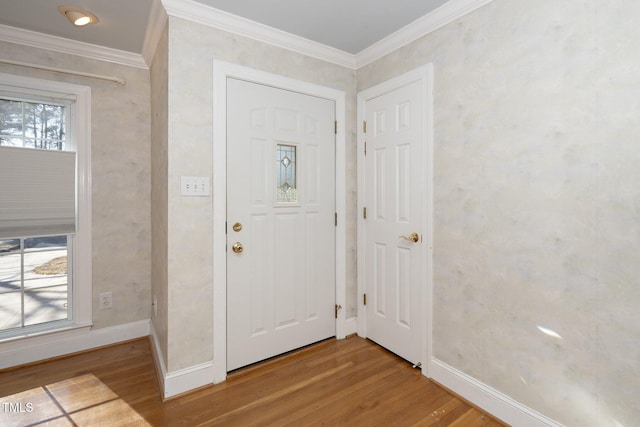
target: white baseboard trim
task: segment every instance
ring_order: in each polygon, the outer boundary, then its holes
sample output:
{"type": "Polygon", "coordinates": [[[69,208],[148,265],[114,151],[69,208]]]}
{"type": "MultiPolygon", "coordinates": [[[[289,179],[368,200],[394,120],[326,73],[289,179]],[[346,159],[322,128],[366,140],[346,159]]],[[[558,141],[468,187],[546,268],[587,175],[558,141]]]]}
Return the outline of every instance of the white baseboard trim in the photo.
{"type": "MultiPolygon", "coordinates": [[[[160,347],[158,338],[152,322],[151,321],[150,330],[151,346],[155,364],[158,382],[160,386],[163,399],[167,399],[203,386],[220,383],[226,379],[226,375],[222,377],[216,377],[214,361],[204,363],[180,370],[172,372],[167,372],[162,351],[160,347]]],[[[344,320],[344,331],[346,336],[356,333],[357,327],[357,318],[353,317],[344,320]]]]}
{"type": "Polygon", "coordinates": [[[150,323],[150,335],[152,355],[154,360],[156,375],[162,396],[165,398],[164,392],[165,388],[165,378],[167,373],[166,366],[164,362],[164,356],[159,343],[159,340],[152,321],[150,323]]]}
{"type": "Polygon", "coordinates": [[[447,388],[472,403],[485,410],[490,414],[511,425],[522,427],[563,427],[559,423],[527,407],[498,391],[437,359],[433,357],[431,365],[431,379],[447,388]]]}
{"type": "Polygon", "coordinates": [[[211,361],[169,373],[165,375],[163,395],[164,399],[171,397],[209,385],[213,385],[214,371],[213,361],[211,361]]]}
{"type": "Polygon", "coordinates": [[[99,329],[90,329],[90,326],[24,338],[0,344],[0,369],[12,367],[62,356],[137,338],[149,336],[149,319],[99,329]]]}
{"type": "Polygon", "coordinates": [[[168,372],[165,364],[163,355],[160,347],[158,338],[152,323],[151,322],[150,333],[152,351],[156,367],[156,371],[161,390],[162,398],[165,399],[205,386],[213,384],[214,374],[214,369],[213,362],[207,362],[180,370],[172,372],[168,372]]]}
{"type": "Polygon", "coordinates": [[[345,336],[348,336],[356,333],[357,331],[357,317],[352,317],[344,320],[344,330],[345,336]]]}

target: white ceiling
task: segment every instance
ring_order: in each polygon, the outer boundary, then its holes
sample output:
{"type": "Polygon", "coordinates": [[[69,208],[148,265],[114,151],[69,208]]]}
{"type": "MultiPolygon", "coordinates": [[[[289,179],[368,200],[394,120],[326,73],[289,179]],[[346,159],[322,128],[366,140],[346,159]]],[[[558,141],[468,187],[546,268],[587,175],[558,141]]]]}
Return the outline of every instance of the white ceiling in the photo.
{"type": "MultiPolygon", "coordinates": [[[[444,4],[447,0],[220,0],[194,0],[200,3],[302,37],[315,41],[351,54],[357,53],[444,4]]],[[[138,54],[142,53],[145,33],[153,0],[0,0],[0,24],[138,54]],[[83,8],[95,14],[100,21],[96,24],[80,28],[74,27],[56,10],[59,5],[65,5],[83,8]]]]}
{"type": "Polygon", "coordinates": [[[97,45],[135,53],[141,53],[149,14],[153,0],[0,0],[0,24],[24,29],[97,45]],[[99,23],[85,27],[75,27],[62,15],[58,12],[57,7],[62,5],[78,7],[89,11],[98,17],[99,23]]]}
{"type": "Polygon", "coordinates": [[[357,53],[444,4],[448,0],[236,0],[196,0],[200,3],[318,42],[352,54],[357,53]]]}

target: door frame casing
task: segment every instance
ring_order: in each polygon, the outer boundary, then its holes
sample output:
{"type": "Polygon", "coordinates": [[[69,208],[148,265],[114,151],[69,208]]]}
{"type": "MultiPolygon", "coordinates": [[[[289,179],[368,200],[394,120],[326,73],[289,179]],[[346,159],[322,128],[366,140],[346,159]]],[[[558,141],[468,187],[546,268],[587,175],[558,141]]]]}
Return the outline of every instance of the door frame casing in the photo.
{"type": "MultiPolygon", "coordinates": [[[[344,92],[334,89],[214,59],[213,64],[213,116],[214,123],[213,146],[213,308],[213,363],[214,383],[225,381],[227,374],[227,268],[226,264],[227,256],[226,246],[227,176],[226,148],[227,144],[227,93],[226,82],[229,77],[335,101],[335,119],[338,123],[335,138],[335,206],[337,217],[335,248],[335,304],[346,307],[346,144],[346,97],[344,92]]],[[[339,310],[335,330],[337,339],[345,338],[345,310],[339,310]]]]}
{"type": "Polygon", "coordinates": [[[419,322],[421,330],[421,370],[423,375],[430,378],[432,355],[432,318],[433,308],[432,304],[433,288],[433,64],[426,65],[400,75],[358,93],[357,98],[357,148],[358,191],[357,210],[358,214],[357,227],[358,232],[357,253],[357,332],[359,336],[367,338],[367,329],[366,308],[362,297],[367,292],[366,281],[366,221],[362,212],[366,206],[366,165],[365,148],[366,134],[363,128],[363,124],[366,118],[366,105],[368,101],[419,80],[422,86],[421,95],[425,113],[423,117],[422,130],[423,158],[421,163],[425,165],[424,181],[419,184],[419,191],[423,195],[422,202],[423,216],[421,225],[423,232],[423,261],[420,267],[420,317],[419,322]]]}

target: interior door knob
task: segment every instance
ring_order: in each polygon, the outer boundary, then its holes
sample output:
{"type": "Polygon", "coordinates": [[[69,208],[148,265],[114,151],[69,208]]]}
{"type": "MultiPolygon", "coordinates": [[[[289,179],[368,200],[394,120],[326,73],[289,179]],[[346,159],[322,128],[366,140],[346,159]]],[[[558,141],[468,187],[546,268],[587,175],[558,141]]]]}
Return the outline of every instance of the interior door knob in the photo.
{"type": "Polygon", "coordinates": [[[420,236],[415,231],[408,236],[398,236],[401,238],[406,240],[411,241],[415,243],[419,242],[420,238],[420,236]]]}
{"type": "Polygon", "coordinates": [[[239,242],[237,242],[233,244],[232,249],[234,253],[242,253],[244,248],[243,249],[243,245],[239,242]]]}

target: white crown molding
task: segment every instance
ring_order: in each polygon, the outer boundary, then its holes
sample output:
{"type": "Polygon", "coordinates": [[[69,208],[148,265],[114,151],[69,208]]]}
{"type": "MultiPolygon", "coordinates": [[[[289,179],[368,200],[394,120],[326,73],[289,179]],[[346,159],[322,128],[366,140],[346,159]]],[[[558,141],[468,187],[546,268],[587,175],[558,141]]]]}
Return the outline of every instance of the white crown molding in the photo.
{"type": "Polygon", "coordinates": [[[437,9],[374,44],[355,55],[219,10],[191,0],[154,0],[147,25],[142,54],[124,51],[13,27],[0,24],[0,41],[24,45],[148,70],[166,22],[167,14],[246,37],[355,70],[372,62],[489,3],[494,0],[450,0],[437,9]]]}
{"type": "Polygon", "coordinates": [[[346,52],[255,22],[205,5],[191,0],[162,0],[163,5],[169,15],[243,36],[322,60],[355,70],[355,56],[346,52]]]}
{"type": "Polygon", "coordinates": [[[481,7],[493,1],[494,0],[450,0],[438,8],[379,41],[355,55],[355,59],[356,69],[363,67],[388,54],[416,40],[481,7]]]}
{"type": "Polygon", "coordinates": [[[144,40],[142,51],[142,56],[146,64],[150,67],[159,41],[162,36],[163,31],[168,18],[160,0],[153,0],[144,40]]]}
{"type": "Polygon", "coordinates": [[[4,25],[0,25],[0,41],[33,47],[98,60],[104,61],[137,68],[148,69],[148,67],[141,55],[133,53],[69,39],[17,28],[4,25]]]}

